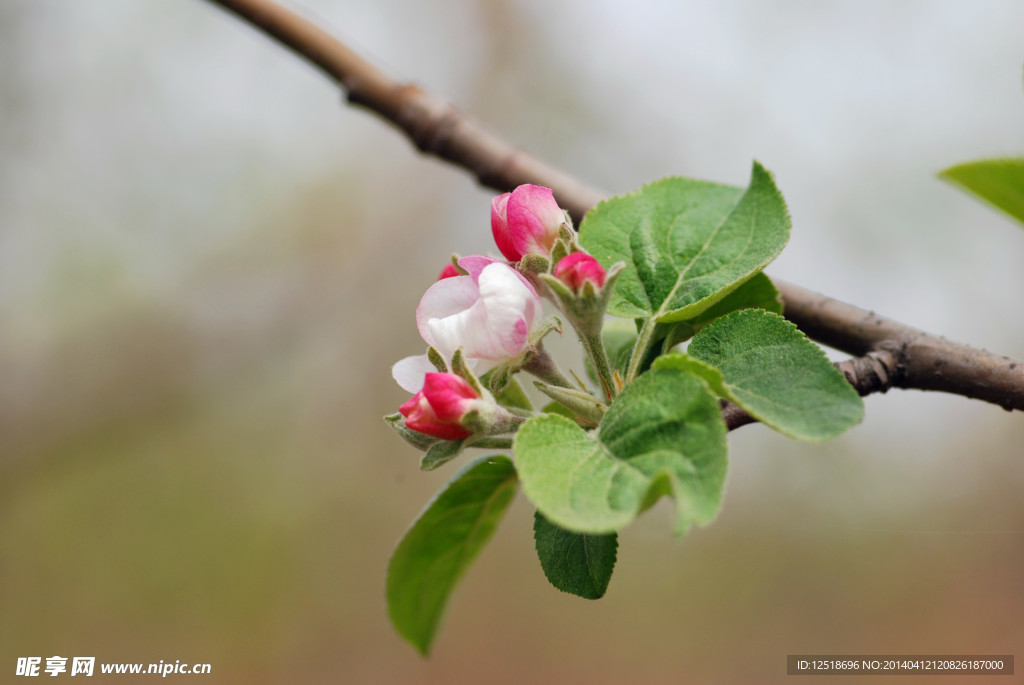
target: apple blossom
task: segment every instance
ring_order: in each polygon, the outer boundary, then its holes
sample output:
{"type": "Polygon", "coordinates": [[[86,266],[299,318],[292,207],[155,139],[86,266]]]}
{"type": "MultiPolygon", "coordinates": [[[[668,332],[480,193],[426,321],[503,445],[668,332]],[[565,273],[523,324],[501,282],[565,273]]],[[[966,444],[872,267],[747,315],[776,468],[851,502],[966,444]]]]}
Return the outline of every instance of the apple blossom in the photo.
{"type": "Polygon", "coordinates": [[[472,432],[461,424],[463,417],[479,403],[481,397],[466,380],[454,374],[433,372],[426,374],[422,389],[400,407],[399,411],[405,419],[406,426],[422,433],[445,440],[452,440],[468,437],[472,432]]]}
{"type": "Polygon", "coordinates": [[[567,285],[575,292],[579,292],[586,281],[592,282],[595,288],[601,288],[604,284],[606,276],[605,270],[595,258],[584,252],[575,252],[564,257],[558,262],[553,271],[553,276],[567,285]]]}
{"type": "Polygon", "coordinates": [[[509,261],[520,261],[524,255],[531,254],[546,256],[550,253],[553,243],[559,236],[561,227],[566,220],[564,213],[555,200],[551,189],[525,183],[512,191],[494,198],[491,207],[491,218],[492,232],[498,248],[509,261]]]}
{"type": "MultiPolygon", "coordinates": [[[[542,307],[540,299],[533,287],[516,271],[504,263],[484,256],[472,255],[460,259],[457,264],[468,274],[445,278],[434,283],[422,297],[416,315],[418,329],[425,342],[449,360],[457,349],[461,348],[468,364],[475,373],[481,374],[519,356],[529,344],[529,337],[540,317],[542,307]]],[[[425,374],[436,369],[425,355],[402,359],[392,367],[392,374],[399,385],[410,392],[417,392],[423,385],[425,374]]]]}

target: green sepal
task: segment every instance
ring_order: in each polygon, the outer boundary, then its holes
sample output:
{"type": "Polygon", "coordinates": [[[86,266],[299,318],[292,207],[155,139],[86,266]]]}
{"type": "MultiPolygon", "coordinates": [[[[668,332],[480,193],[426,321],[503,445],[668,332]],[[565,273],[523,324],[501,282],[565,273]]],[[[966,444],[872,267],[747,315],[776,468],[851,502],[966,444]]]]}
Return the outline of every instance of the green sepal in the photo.
{"type": "Polygon", "coordinates": [[[389,426],[405,441],[417,449],[424,451],[428,449],[440,440],[439,439],[411,429],[406,426],[404,417],[399,413],[395,413],[384,417],[389,426]]]}
{"type": "Polygon", "coordinates": [[[541,411],[542,413],[549,414],[553,414],[563,416],[571,420],[575,420],[575,414],[570,409],[559,403],[552,401],[544,406],[541,411]]]}
{"type": "Polygon", "coordinates": [[[502,394],[512,380],[513,376],[519,369],[510,364],[503,364],[488,372],[485,376],[490,391],[496,396],[502,394]]]}
{"type": "Polygon", "coordinates": [[[462,348],[456,349],[452,356],[452,369],[455,374],[467,381],[477,394],[484,398],[489,398],[490,395],[481,382],[468,366],[462,348]]]}
{"type": "Polygon", "coordinates": [[[557,332],[560,336],[563,332],[564,328],[562,321],[558,316],[552,315],[537,325],[530,335],[529,340],[530,347],[538,347],[545,337],[552,332],[557,332]]]}
{"type": "Polygon", "coordinates": [[[582,335],[592,335],[600,331],[616,281],[626,267],[625,263],[617,263],[606,269],[604,286],[599,289],[589,280],[585,282],[579,293],[575,292],[559,279],[549,274],[538,274],[539,278],[549,290],[559,308],[569,319],[574,328],[582,335]]]}
{"type": "Polygon", "coordinates": [[[480,435],[485,435],[491,432],[496,417],[497,409],[497,404],[486,405],[478,404],[475,407],[465,412],[458,423],[473,434],[480,435]]]}
{"type": "Polygon", "coordinates": [[[571,245],[573,244],[576,236],[574,225],[571,215],[567,211],[563,210],[563,222],[559,229],[559,234],[561,238],[571,245]]]}
{"type": "Polygon", "coordinates": [[[519,264],[519,270],[524,273],[548,273],[551,268],[551,263],[549,259],[543,256],[534,254],[525,254],[522,258],[519,264]]]}
{"type": "Polygon", "coordinates": [[[467,439],[458,439],[456,440],[442,440],[437,442],[428,449],[421,459],[420,464],[420,469],[424,471],[430,471],[439,467],[457,457],[463,450],[467,439]]]}
{"type": "Polygon", "coordinates": [[[587,422],[595,425],[599,423],[607,408],[605,405],[588,393],[578,390],[555,386],[539,381],[534,381],[535,387],[550,398],[572,411],[576,417],[582,418],[587,422]]]}
{"type": "Polygon", "coordinates": [[[570,244],[563,238],[555,239],[550,256],[550,263],[553,269],[559,262],[559,261],[570,253],[570,244]]]}
{"type": "Polygon", "coordinates": [[[461,267],[458,262],[461,257],[458,253],[452,252],[450,259],[451,263],[456,270],[460,275],[468,275],[468,271],[461,267]]]}
{"type": "Polygon", "coordinates": [[[442,373],[446,373],[450,370],[446,360],[437,349],[432,346],[428,346],[427,351],[427,357],[429,362],[434,365],[438,372],[442,373]]]}
{"type": "Polygon", "coordinates": [[[575,295],[569,287],[559,279],[550,274],[539,274],[539,277],[547,287],[556,299],[558,303],[562,303],[568,301],[570,302],[575,299],[575,295]]]}

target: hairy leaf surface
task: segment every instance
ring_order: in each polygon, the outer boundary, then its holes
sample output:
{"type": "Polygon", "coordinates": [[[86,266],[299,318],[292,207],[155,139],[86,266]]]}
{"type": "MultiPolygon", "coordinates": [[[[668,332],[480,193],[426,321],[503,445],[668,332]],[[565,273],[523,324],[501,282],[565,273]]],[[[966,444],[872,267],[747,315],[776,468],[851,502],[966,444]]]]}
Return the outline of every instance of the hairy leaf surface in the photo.
{"type": "Polygon", "coordinates": [[[688,339],[710,322],[733,311],[751,308],[764,309],[781,315],[783,308],[780,293],[768,277],[763,273],[758,273],[715,304],[695,317],[678,323],[667,333],[664,347],[666,351],[675,345],[688,339]]]}
{"type": "Polygon", "coordinates": [[[535,545],[544,574],[552,585],[562,591],[588,599],[598,599],[605,594],[615,565],[618,543],[616,533],[597,535],[569,531],[549,521],[538,510],[535,514],[534,527],[535,545]]]}
{"type": "Polygon", "coordinates": [[[617,281],[609,306],[610,314],[630,318],[653,318],[663,322],[693,319],[758,273],[780,253],[789,238],[790,222],[786,206],[769,173],[756,161],[747,190],[708,182],[675,177],[657,181],[632,194],[605,200],[587,214],[580,229],[582,245],[607,269],[619,261],[628,265],[617,281]]]}
{"type": "MultiPolygon", "coordinates": [[[[706,373],[700,374],[716,392],[733,401],[762,422],[788,436],[802,440],[817,441],[833,438],[859,422],[863,415],[863,403],[856,391],[826,357],[824,352],[791,323],[780,316],[763,310],[748,309],[732,313],[709,324],[694,337],[687,350],[688,355],[720,371],[721,379],[706,373]]],[[[685,368],[696,371],[687,361],[678,359],[679,355],[666,355],[655,362],[655,368],[685,368]]]]}
{"type": "Polygon", "coordinates": [[[514,448],[525,495],[550,522],[572,531],[597,534],[614,532],[628,525],[640,512],[666,493],[676,500],[676,533],[682,534],[694,523],[708,523],[719,510],[727,467],[725,429],[718,402],[698,377],[679,369],[651,370],[626,387],[610,406],[598,430],[588,433],[566,418],[553,415],[530,418],[515,435],[514,448]]]}

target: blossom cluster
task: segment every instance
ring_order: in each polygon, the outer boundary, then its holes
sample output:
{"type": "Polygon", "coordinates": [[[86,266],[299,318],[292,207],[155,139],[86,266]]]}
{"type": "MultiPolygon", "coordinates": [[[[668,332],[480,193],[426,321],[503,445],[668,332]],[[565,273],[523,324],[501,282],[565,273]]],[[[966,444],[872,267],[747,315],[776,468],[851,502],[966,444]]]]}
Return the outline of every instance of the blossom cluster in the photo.
{"type": "Polygon", "coordinates": [[[400,407],[402,435],[421,448],[432,443],[421,436],[444,441],[479,441],[513,432],[533,412],[520,406],[513,409],[498,400],[516,372],[524,370],[540,378],[538,387],[585,420],[602,406],[602,398],[593,398],[583,386],[569,382],[543,348],[542,338],[552,330],[562,330],[559,318],[543,319],[542,298],[549,300],[575,328],[601,380],[605,402],[611,399],[615,386],[600,339],[600,330],[615,269],[610,275],[597,261],[578,246],[569,216],[559,206],[550,189],[534,185],[522,185],[493,199],[491,206],[491,228],[495,243],[504,260],[477,254],[453,259],[423,295],[416,310],[416,326],[428,349],[427,354],[403,358],[391,368],[395,381],[413,396],[400,407]]]}

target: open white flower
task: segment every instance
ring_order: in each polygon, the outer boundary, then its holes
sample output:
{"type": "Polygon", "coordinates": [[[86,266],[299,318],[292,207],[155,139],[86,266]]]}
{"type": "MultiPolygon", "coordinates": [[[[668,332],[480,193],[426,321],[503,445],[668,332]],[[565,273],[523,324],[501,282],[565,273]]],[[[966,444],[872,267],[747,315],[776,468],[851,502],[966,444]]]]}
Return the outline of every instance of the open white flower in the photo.
{"type": "MultiPolygon", "coordinates": [[[[445,278],[434,283],[423,296],[417,309],[417,326],[424,341],[449,359],[460,346],[471,369],[479,375],[518,356],[528,344],[531,331],[541,312],[541,301],[533,287],[516,271],[504,263],[484,256],[475,255],[461,258],[458,264],[468,275],[445,278]]],[[[422,388],[425,374],[436,370],[425,355],[405,358],[393,366],[392,375],[401,387],[414,394],[422,388]]]]}

